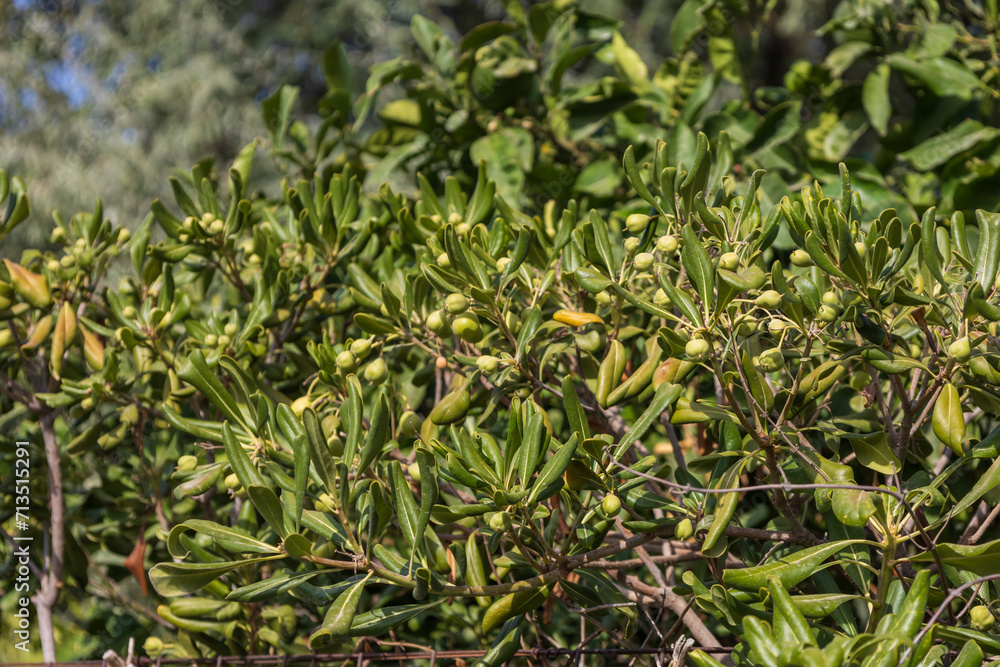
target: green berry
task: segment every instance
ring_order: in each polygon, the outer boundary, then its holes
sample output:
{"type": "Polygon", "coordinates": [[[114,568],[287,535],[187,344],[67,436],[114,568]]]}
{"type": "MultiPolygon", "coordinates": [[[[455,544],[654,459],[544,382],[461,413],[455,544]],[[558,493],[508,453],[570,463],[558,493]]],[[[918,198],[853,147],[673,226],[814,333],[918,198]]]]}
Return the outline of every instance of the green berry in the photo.
{"type": "Polygon", "coordinates": [[[966,363],[971,357],[971,348],[969,339],[967,336],[953,342],[949,347],[949,355],[955,358],[960,363],[966,363]]]}
{"type": "Polygon", "coordinates": [[[344,350],[337,355],[336,362],[339,370],[345,373],[353,373],[357,368],[357,359],[353,353],[348,350],[344,350]]]}
{"type": "Polygon", "coordinates": [[[218,337],[218,345],[221,347],[227,347],[231,341],[230,337],[226,335],[223,335],[218,337]]]}
{"type": "Polygon", "coordinates": [[[970,624],[973,629],[982,632],[989,632],[994,626],[995,620],[987,605],[978,605],[970,611],[970,624]]]}
{"type": "Polygon", "coordinates": [[[864,259],[866,255],[866,246],[864,242],[859,241],[854,244],[857,252],[860,257],[864,259]]]}
{"type": "Polygon", "coordinates": [[[784,357],[780,349],[772,348],[761,353],[758,359],[759,367],[766,372],[770,373],[780,371],[783,367],[785,362],[784,357]]]}
{"type": "Polygon", "coordinates": [[[122,310],[122,316],[129,319],[135,318],[137,313],[135,308],[132,306],[125,306],[122,310]]]}
{"type": "Polygon", "coordinates": [[[382,358],[377,358],[366,367],[364,374],[365,379],[369,382],[376,385],[384,382],[388,376],[388,370],[386,364],[382,358]]]}
{"type": "Polygon", "coordinates": [[[610,494],[604,497],[602,501],[602,508],[606,516],[610,517],[614,517],[619,514],[621,507],[620,499],[616,495],[610,494]]]}
{"type": "Polygon", "coordinates": [[[836,292],[828,291],[823,294],[821,299],[822,303],[833,306],[839,306],[841,302],[839,296],[836,292]]]}
{"type": "Polygon", "coordinates": [[[426,325],[433,333],[442,338],[450,336],[452,332],[451,326],[448,320],[443,315],[441,311],[433,311],[427,318],[426,325]]]}
{"type": "Polygon", "coordinates": [[[450,268],[451,264],[449,256],[445,253],[441,253],[436,259],[436,264],[442,268],[450,268]]]}
{"type": "Polygon", "coordinates": [[[628,255],[632,255],[635,251],[639,245],[640,239],[636,237],[630,237],[625,240],[623,245],[628,255]]]}
{"type": "Polygon", "coordinates": [[[456,335],[463,340],[470,343],[476,343],[482,340],[484,333],[477,315],[469,310],[456,316],[452,324],[452,327],[456,335]]]}
{"type": "Polygon", "coordinates": [[[353,353],[357,359],[362,360],[366,358],[370,352],[371,348],[371,341],[368,339],[357,339],[352,342],[350,348],[351,353],[353,353]]]}
{"type": "Polygon", "coordinates": [[[238,476],[234,473],[228,475],[225,479],[225,484],[228,489],[233,490],[239,489],[241,486],[238,476]]]}
{"type": "Polygon", "coordinates": [[[734,252],[728,252],[721,255],[719,262],[719,268],[730,271],[734,271],[739,265],[739,256],[734,252]]]}
{"type": "Polygon", "coordinates": [[[179,457],[177,463],[177,467],[179,470],[187,472],[195,469],[197,465],[198,461],[197,457],[190,455],[184,455],[179,457]]]}
{"type": "Polygon", "coordinates": [[[674,537],[680,540],[688,540],[693,534],[693,524],[689,518],[685,518],[676,525],[674,537]]]}
{"type": "Polygon", "coordinates": [[[637,254],[633,262],[636,268],[641,271],[645,271],[651,268],[654,262],[654,258],[652,254],[647,252],[637,254]]]}
{"type": "Polygon", "coordinates": [[[781,294],[775,290],[767,290],[757,297],[754,302],[757,306],[767,309],[773,309],[778,308],[781,304],[781,294]]]}
{"type": "Polygon", "coordinates": [[[808,252],[802,249],[796,249],[791,254],[790,259],[793,265],[800,267],[807,267],[812,266],[813,262],[808,252]]]}
{"type": "Polygon", "coordinates": [[[457,225],[463,222],[463,215],[457,212],[453,212],[449,214],[448,221],[451,224],[457,225]]]}
{"type": "Polygon", "coordinates": [[[499,364],[499,360],[496,356],[485,355],[478,358],[476,362],[477,367],[484,373],[488,375],[491,375],[497,371],[499,364]]]}
{"type": "Polygon", "coordinates": [[[158,657],[164,647],[163,641],[154,636],[149,636],[143,644],[144,651],[151,657],[158,657]]]}
{"type": "Polygon", "coordinates": [[[664,235],[659,238],[656,243],[657,250],[665,254],[674,254],[678,248],[678,243],[676,237],[669,235],[664,235]]]}
{"type": "Polygon", "coordinates": [[[446,299],[445,308],[449,313],[457,315],[466,311],[470,304],[469,299],[463,295],[458,293],[452,293],[446,299]]]}
{"type": "Polygon", "coordinates": [[[208,347],[215,347],[218,343],[218,337],[213,334],[207,334],[204,339],[204,344],[208,347]]]}
{"type": "Polygon", "coordinates": [[[820,307],[817,313],[817,318],[823,322],[830,323],[835,322],[839,315],[838,309],[834,306],[823,304],[820,307]]]}
{"type": "Polygon", "coordinates": [[[407,471],[411,479],[415,482],[421,482],[421,476],[419,464],[415,462],[408,465],[407,471]]]}
{"type": "Polygon", "coordinates": [[[639,213],[635,213],[628,216],[626,219],[625,225],[629,232],[636,235],[640,234],[648,227],[651,218],[647,215],[639,213]]]}
{"type": "Polygon", "coordinates": [[[775,318],[774,318],[769,321],[768,325],[768,329],[771,334],[777,335],[784,331],[786,327],[785,321],[775,318]]]}
{"type": "Polygon", "coordinates": [[[224,327],[224,333],[231,337],[236,335],[238,331],[238,325],[232,322],[228,322],[224,327]]]}
{"type": "Polygon", "coordinates": [[[708,341],[701,339],[693,339],[686,344],[685,349],[688,356],[693,359],[699,361],[706,359],[710,353],[711,347],[708,341]]]}
{"type": "Polygon", "coordinates": [[[672,303],[669,297],[662,288],[658,288],[654,295],[654,303],[658,306],[665,308],[669,308],[672,304],[672,303]]]}

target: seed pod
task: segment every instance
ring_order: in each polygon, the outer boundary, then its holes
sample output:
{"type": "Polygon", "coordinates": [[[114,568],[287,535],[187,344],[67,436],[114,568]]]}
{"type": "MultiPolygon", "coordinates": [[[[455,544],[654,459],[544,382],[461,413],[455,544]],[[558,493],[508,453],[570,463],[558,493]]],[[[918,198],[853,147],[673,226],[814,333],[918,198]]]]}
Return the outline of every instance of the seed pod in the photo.
{"type": "Polygon", "coordinates": [[[431,411],[428,416],[429,421],[437,425],[446,425],[458,422],[464,419],[470,407],[471,395],[464,386],[447,394],[431,411]]]}
{"type": "Polygon", "coordinates": [[[41,309],[47,306],[52,302],[47,278],[43,275],[32,272],[18,264],[6,259],[4,261],[10,275],[11,284],[15,292],[31,305],[41,309]]]}

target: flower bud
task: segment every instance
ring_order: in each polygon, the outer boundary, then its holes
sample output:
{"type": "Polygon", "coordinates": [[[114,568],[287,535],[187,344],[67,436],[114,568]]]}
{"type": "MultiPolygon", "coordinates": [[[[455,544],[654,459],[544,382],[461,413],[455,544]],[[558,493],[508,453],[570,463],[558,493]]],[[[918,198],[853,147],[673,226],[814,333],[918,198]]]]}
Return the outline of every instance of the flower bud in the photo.
{"type": "Polygon", "coordinates": [[[448,223],[452,224],[457,225],[463,222],[463,215],[457,212],[453,212],[449,214],[448,223]]]}

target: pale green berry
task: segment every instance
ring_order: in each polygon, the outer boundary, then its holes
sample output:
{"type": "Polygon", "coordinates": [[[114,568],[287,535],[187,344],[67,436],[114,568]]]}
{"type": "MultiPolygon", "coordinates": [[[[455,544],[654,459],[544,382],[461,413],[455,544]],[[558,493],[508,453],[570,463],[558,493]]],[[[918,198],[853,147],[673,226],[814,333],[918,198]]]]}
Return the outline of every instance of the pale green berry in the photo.
{"type": "Polygon", "coordinates": [[[639,245],[640,239],[636,237],[630,237],[624,241],[623,247],[624,247],[628,255],[632,255],[635,251],[639,245]]]}
{"type": "Polygon", "coordinates": [[[630,233],[638,235],[642,233],[647,227],[650,221],[650,216],[639,213],[635,213],[628,216],[626,219],[625,225],[630,233]]]}
{"type": "Polygon", "coordinates": [[[802,249],[796,249],[791,253],[790,260],[795,266],[802,267],[807,267],[813,264],[812,258],[810,257],[809,253],[802,249]]]}
{"type": "Polygon", "coordinates": [[[354,354],[348,350],[344,350],[337,355],[336,362],[339,369],[345,373],[353,373],[357,368],[357,360],[354,354]]]}
{"type": "Polygon", "coordinates": [[[733,271],[739,266],[739,256],[734,252],[727,252],[720,256],[719,267],[724,270],[733,271]]]}
{"type": "Polygon", "coordinates": [[[643,252],[636,255],[634,259],[634,264],[637,269],[643,271],[649,270],[653,266],[654,258],[652,254],[647,252],[643,252]]]}
{"type": "Polygon", "coordinates": [[[656,243],[657,250],[665,254],[674,254],[678,248],[678,243],[676,237],[669,235],[664,235],[659,238],[656,243]]]}

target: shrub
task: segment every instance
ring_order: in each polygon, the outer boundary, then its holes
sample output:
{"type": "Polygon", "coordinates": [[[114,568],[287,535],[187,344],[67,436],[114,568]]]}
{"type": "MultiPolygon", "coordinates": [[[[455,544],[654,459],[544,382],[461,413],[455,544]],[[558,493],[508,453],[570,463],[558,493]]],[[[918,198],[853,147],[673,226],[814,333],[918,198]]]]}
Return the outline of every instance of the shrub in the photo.
{"type": "MultiPolygon", "coordinates": [[[[484,664],[501,664],[521,646],[632,647],[672,644],[683,632],[703,648],[687,655],[695,665],[716,664],[723,644],[740,664],[932,664],[952,649],[969,658],[1000,651],[991,628],[999,541],[982,542],[1000,481],[996,280],[1000,251],[1000,214],[984,210],[870,208],[846,163],[832,180],[792,190],[805,173],[781,166],[779,145],[800,152],[804,145],[769,113],[742,149],[725,133],[694,133],[684,152],[658,138],[622,143],[621,162],[600,170],[616,187],[601,194],[578,188],[534,206],[545,176],[526,164],[536,149],[478,122],[434,146],[421,139],[434,123],[421,106],[417,132],[389,134],[415,152],[388,152],[374,169],[350,147],[348,67],[336,44],[325,57],[331,89],[319,128],[291,120],[295,91],[285,87],[263,105],[275,154],[291,166],[278,195],[252,190],[256,141],[238,154],[223,188],[210,160],[173,181],[175,203],[158,202],[135,233],[113,229],[100,208],[58,223],[52,237],[60,252],[31,252],[6,265],[0,292],[8,335],[0,339],[5,404],[18,403],[28,437],[41,433],[50,465],[48,492],[52,549],[64,549],[40,590],[52,610],[62,577],[86,591],[91,563],[130,551],[124,564],[145,587],[144,555],[160,605],[152,616],[177,629],[147,642],[148,652],[170,656],[349,650],[363,637],[447,648],[484,647],[484,664]],[[427,169],[405,193],[384,181],[417,155],[427,169]],[[749,169],[762,155],[746,145],[767,146],[788,183],[749,169]],[[520,162],[473,161],[484,138],[497,153],[513,147],[520,162]],[[132,266],[114,289],[107,270],[121,250],[132,266]],[[74,485],[71,503],[61,496],[60,473],[74,485]]],[[[561,20],[577,31],[582,14],[557,12],[553,24],[480,26],[456,48],[424,20],[413,23],[420,50],[456,83],[503,54],[523,68],[517,39],[541,41],[561,20]]],[[[409,62],[376,69],[375,86],[415,71],[409,62]]],[[[13,180],[6,221],[21,216],[23,186],[13,180]]],[[[620,67],[633,62],[624,41],[606,36],[620,67]]],[[[413,95],[424,102],[441,80],[432,75],[413,95]]],[[[110,587],[113,603],[143,607],[110,587]]],[[[574,183],[593,165],[611,162],[591,155],[574,183]]],[[[414,106],[384,107],[386,119],[414,106]]],[[[355,104],[371,112],[373,94],[355,104]]]]}

